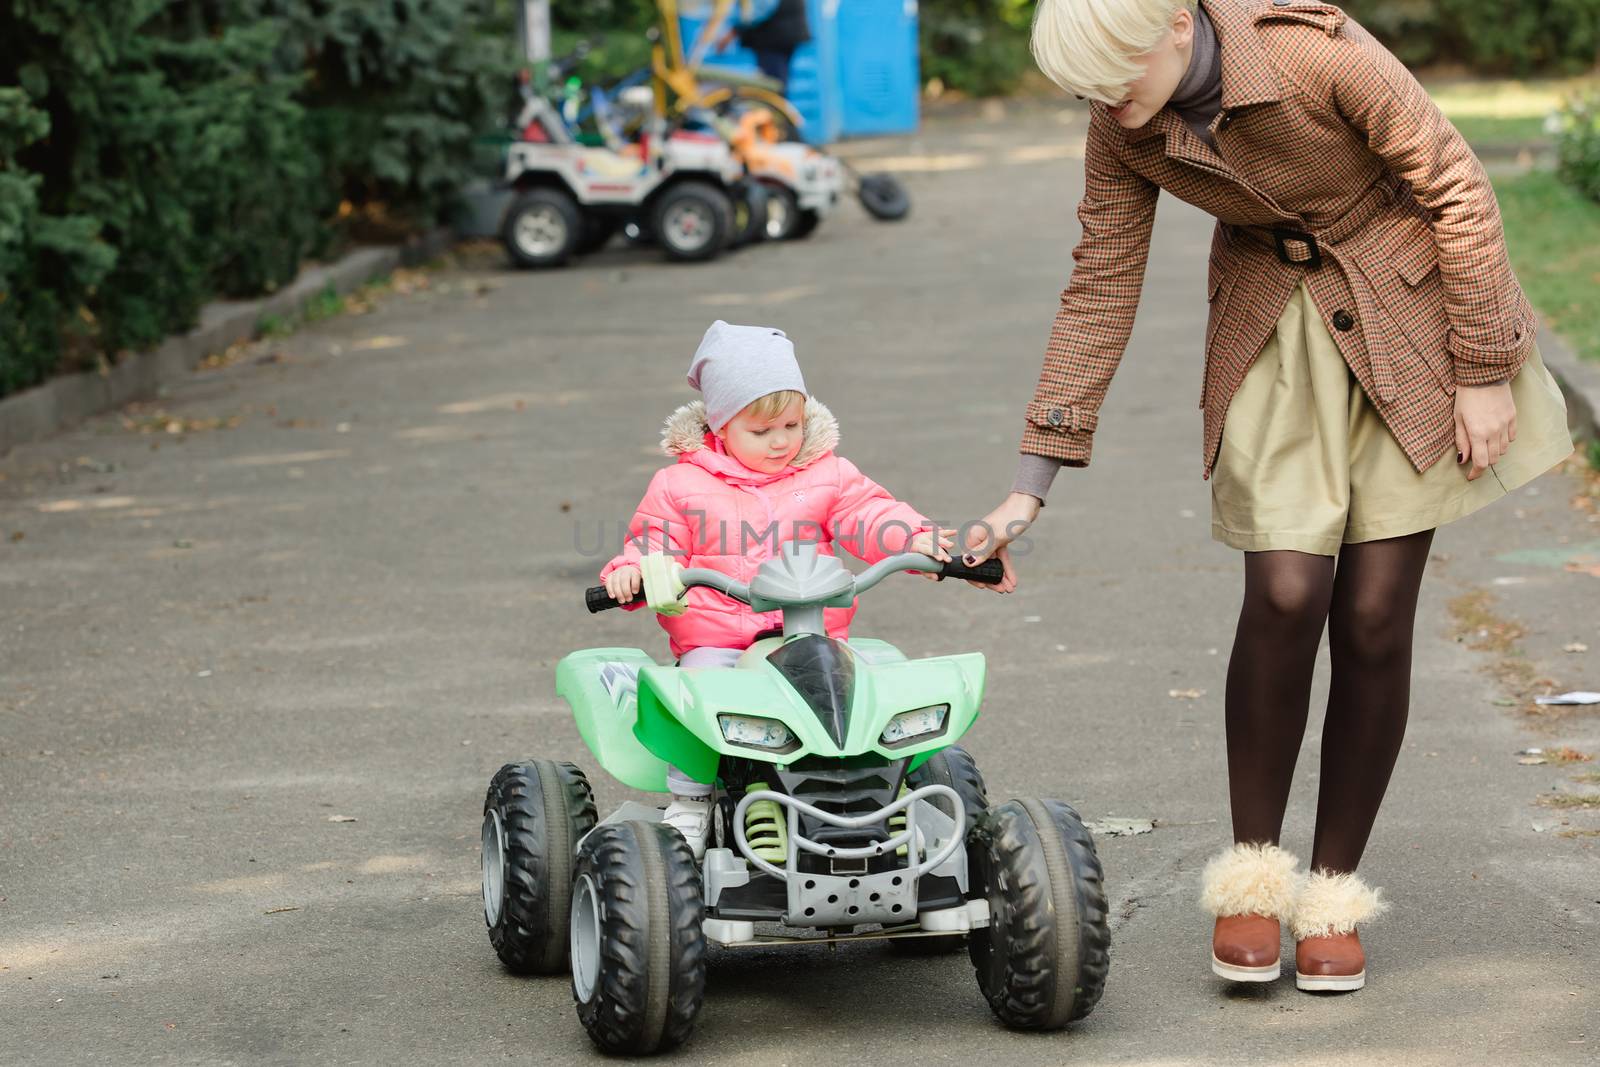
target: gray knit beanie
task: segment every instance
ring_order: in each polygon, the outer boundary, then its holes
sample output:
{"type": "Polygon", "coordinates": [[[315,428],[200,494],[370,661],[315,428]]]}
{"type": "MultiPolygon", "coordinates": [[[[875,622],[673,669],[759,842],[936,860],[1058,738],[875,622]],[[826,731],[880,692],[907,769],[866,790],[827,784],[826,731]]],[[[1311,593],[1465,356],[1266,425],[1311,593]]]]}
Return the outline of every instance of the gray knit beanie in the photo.
{"type": "Polygon", "coordinates": [[[770,327],[740,326],[717,320],[707,330],[692,360],[687,377],[688,384],[701,392],[712,431],[719,431],[747,405],[763,396],[788,389],[805,394],[806,388],[790,341],[782,330],[770,327]]]}

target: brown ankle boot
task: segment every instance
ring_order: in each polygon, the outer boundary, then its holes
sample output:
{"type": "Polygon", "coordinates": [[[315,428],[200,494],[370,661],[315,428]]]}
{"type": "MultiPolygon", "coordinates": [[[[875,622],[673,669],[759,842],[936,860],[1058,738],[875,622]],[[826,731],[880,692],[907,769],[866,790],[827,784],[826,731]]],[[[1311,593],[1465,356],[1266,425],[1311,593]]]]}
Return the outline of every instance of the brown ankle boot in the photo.
{"type": "Polygon", "coordinates": [[[1306,938],[1296,942],[1296,984],[1300,990],[1324,992],[1352,991],[1363,987],[1365,980],[1365,957],[1357,932],[1353,930],[1346,934],[1306,938]]]}
{"type": "Polygon", "coordinates": [[[1202,905],[1217,918],[1214,931],[1212,971],[1220,977],[1237,982],[1268,982],[1280,977],[1281,923],[1291,916],[1297,887],[1296,858],[1274,845],[1240,843],[1208,863],[1203,874],[1202,905]]]}
{"type": "Polygon", "coordinates": [[[1212,970],[1221,977],[1235,982],[1265,982],[1277,979],[1280,975],[1281,926],[1277,919],[1259,915],[1218,916],[1214,928],[1212,970]]]}
{"type": "Polygon", "coordinates": [[[1301,990],[1317,992],[1355,991],[1365,985],[1365,954],[1356,930],[1357,925],[1374,919],[1387,908],[1377,892],[1352,873],[1335,874],[1321,870],[1310,873],[1298,893],[1291,927],[1296,939],[1296,985],[1301,990]]]}

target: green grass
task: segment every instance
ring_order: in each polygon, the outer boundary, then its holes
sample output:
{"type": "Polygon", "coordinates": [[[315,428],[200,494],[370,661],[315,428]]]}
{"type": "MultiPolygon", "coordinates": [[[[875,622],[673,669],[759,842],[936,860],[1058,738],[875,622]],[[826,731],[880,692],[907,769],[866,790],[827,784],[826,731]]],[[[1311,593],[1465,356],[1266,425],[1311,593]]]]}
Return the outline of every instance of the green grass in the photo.
{"type": "Polygon", "coordinates": [[[1435,102],[1469,142],[1475,145],[1504,145],[1551,141],[1550,135],[1544,133],[1544,120],[1553,112],[1557,111],[1566,98],[1596,84],[1593,78],[1566,79],[1445,81],[1429,83],[1428,89],[1435,102]]]}
{"type": "Polygon", "coordinates": [[[1600,205],[1583,197],[1549,172],[1537,172],[1495,180],[1495,188],[1502,212],[1508,250],[1518,277],[1533,303],[1547,316],[1553,326],[1583,357],[1600,360],[1600,246],[1600,205]]]}

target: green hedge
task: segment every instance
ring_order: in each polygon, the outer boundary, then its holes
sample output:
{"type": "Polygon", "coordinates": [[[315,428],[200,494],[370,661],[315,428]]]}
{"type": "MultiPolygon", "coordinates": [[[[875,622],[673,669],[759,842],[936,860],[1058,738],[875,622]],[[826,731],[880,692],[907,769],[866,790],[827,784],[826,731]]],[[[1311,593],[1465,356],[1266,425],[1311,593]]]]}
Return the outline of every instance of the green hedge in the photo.
{"type": "Polygon", "coordinates": [[[1383,40],[1409,65],[1424,65],[1437,62],[1463,62],[1482,74],[1578,73],[1593,67],[1600,52],[1600,0],[1352,0],[1340,5],[1383,40]]]}
{"type": "Polygon", "coordinates": [[[1559,159],[1559,172],[1562,179],[1590,199],[1600,203],[1600,92],[1571,101],[1564,109],[1560,117],[1561,126],[1558,139],[1559,159]]]}
{"type": "Polygon", "coordinates": [[[254,296],[291,280],[305,257],[326,253],[350,236],[356,222],[378,218],[401,227],[429,223],[470,171],[472,138],[505,115],[512,68],[509,0],[13,0],[0,11],[0,392],[23,388],[59,368],[149,345],[194,323],[200,306],[217,295],[254,296]]]}

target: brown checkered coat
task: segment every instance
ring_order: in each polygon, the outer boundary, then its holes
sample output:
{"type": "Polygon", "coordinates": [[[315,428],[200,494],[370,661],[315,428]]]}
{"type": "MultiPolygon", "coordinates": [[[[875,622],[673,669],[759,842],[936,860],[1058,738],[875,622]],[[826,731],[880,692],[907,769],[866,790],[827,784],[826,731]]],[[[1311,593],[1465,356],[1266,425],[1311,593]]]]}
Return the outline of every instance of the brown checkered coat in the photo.
{"type": "Polygon", "coordinates": [[[1425,470],[1452,445],[1455,384],[1486,384],[1515,375],[1533,342],[1535,317],[1507,261],[1499,212],[1488,179],[1471,150],[1408,71],[1374,37],[1334,6],[1297,0],[1202,0],[1219,37],[1223,109],[1213,123],[1214,151],[1167,108],[1140,130],[1121,129],[1099,103],[1092,104],[1086,154],[1086,190],[1078,212],[1083,231],[1069,285],[1062,296],[1034,398],[1028,406],[1021,451],[1087,465],[1097,414],[1130,334],[1142,284],[1160,188],[1219,218],[1210,253],[1204,385],[1204,474],[1210,477],[1228,404],[1296,286],[1304,279],[1346,361],[1416,468],[1425,470]],[[1313,234],[1323,263],[1312,268],[1310,245],[1285,237],[1281,260],[1272,228],[1313,234]]]}

